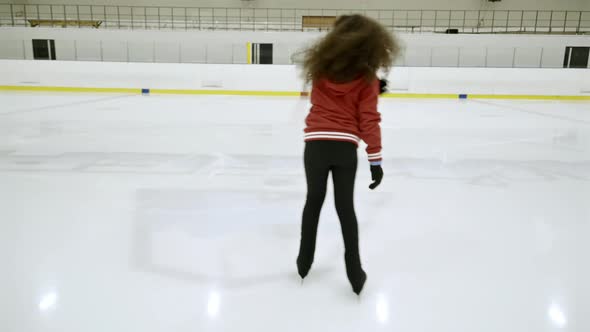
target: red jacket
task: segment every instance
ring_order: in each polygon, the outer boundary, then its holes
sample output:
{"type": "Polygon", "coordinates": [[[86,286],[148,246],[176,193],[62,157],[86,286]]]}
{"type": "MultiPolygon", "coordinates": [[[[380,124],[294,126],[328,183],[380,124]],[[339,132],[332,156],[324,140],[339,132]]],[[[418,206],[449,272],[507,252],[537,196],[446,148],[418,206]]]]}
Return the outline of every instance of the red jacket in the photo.
{"type": "Polygon", "coordinates": [[[357,146],[361,139],[368,145],[366,150],[370,162],[378,162],[382,161],[381,131],[380,126],[381,116],[377,109],[377,105],[379,93],[379,80],[368,83],[364,77],[353,81],[341,84],[334,83],[324,79],[319,80],[313,83],[311,98],[312,107],[306,120],[305,141],[324,140],[345,141],[354,142],[357,146]]]}

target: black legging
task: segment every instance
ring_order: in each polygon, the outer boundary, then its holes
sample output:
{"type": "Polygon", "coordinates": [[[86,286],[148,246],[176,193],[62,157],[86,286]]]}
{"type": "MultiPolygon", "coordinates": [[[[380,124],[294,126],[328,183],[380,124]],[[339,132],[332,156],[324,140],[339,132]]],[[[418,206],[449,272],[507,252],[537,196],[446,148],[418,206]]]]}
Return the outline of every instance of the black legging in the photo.
{"type": "Polygon", "coordinates": [[[357,168],[357,148],[355,144],[347,142],[331,141],[314,141],[306,143],[304,157],[307,185],[307,198],[303,214],[300,248],[298,260],[299,273],[304,277],[310,269],[314,259],[317,231],[320,214],[326,193],[327,181],[331,170],[333,178],[335,201],[336,208],[340,221],[345,248],[345,259],[348,277],[353,287],[359,283],[364,273],[361,266],[358,241],[358,229],[353,200],[355,180],[357,168]]]}

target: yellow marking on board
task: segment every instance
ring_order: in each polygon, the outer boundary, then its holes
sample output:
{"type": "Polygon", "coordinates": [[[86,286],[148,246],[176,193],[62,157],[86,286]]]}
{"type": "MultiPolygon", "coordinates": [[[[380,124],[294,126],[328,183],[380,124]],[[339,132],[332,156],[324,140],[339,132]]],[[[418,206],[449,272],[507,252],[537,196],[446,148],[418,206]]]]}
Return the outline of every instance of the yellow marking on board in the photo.
{"type": "Polygon", "coordinates": [[[519,100],[564,100],[568,101],[583,100],[590,100],[590,96],[584,96],[582,95],[578,96],[556,95],[504,95],[476,94],[468,95],[468,99],[496,99],[519,100]]]}
{"type": "Polygon", "coordinates": [[[140,94],[143,89],[133,88],[102,88],[80,87],[64,87],[42,86],[0,86],[0,91],[32,91],[55,92],[70,92],[93,93],[125,93],[140,94]]]}
{"type": "Polygon", "coordinates": [[[249,41],[247,44],[247,64],[251,64],[252,63],[251,58],[252,53],[251,48],[251,44],[249,41]]]}
{"type": "MultiPolygon", "coordinates": [[[[251,96],[305,96],[309,93],[297,91],[262,91],[240,90],[207,90],[185,89],[149,89],[151,94],[206,95],[228,95],[251,96]]],[[[71,87],[38,86],[0,86],[0,91],[29,91],[52,92],[104,93],[142,94],[142,89],[138,88],[113,88],[71,87]]],[[[579,101],[590,101],[590,95],[504,95],[482,94],[468,94],[466,99],[493,99],[516,100],[534,100],[579,101]]],[[[390,98],[443,99],[459,99],[459,94],[437,94],[415,93],[385,93],[381,97],[390,98]]]]}
{"type": "Polygon", "coordinates": [[[385,93],[381,95],[381,97],[390,98],[435,98],[442,99],[440,98],[459,99],[458,94],[433,94],[411,93],[385,93]]]}
{"type": "Polygon", "coordinates": [[[168,94],[201,95],[229,95],[252,96],[300,96],[302,92],[290,91],[256,91],[234,90],[190,90],[168,89],[151,89],[149,93],[156,94],[168,94]]]}

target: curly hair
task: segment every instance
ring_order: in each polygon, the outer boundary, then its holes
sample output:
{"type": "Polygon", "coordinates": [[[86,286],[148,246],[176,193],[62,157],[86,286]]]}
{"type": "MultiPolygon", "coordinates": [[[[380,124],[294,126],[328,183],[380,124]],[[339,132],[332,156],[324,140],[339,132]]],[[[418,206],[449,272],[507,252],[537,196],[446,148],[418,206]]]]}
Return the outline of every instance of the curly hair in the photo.
{"type": "Polygon", "coordinates": [[[335,82],[347,82],[362,77],[371,80],[376,78],[377,71],[381,69],[388,70],[399,53],[400,47],[398,43],[389,31],[375,20],[362,15],[346,15],[338,17],[333,26],[332,30],[323,38],[306,50],[303,65],[304,74],[307,82],[325,78],[335,82]]]}

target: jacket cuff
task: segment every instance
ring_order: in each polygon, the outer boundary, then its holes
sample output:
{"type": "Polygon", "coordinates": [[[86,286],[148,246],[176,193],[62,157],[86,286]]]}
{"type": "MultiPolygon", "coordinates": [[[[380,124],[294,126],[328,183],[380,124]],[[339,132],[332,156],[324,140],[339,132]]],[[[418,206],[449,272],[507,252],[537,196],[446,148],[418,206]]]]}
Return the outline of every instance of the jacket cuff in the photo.
{"type": "Polygon", "coordinates": [[[383,153],[380,152],[376,153],[368,154],[368,158],[369,162],[377,162],[382,160],[382,154],[383,153]]]}

